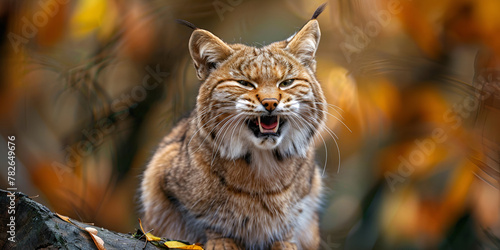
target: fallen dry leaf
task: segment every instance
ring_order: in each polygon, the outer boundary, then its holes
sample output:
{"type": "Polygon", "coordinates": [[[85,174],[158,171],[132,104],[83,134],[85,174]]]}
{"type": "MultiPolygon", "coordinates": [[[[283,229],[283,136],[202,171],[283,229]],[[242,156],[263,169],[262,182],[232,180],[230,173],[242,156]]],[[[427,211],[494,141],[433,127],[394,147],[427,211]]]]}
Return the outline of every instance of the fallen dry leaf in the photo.
{"type": "Polygon", "coordinates": [[[154,235],[150,233],[146,233],[142,225],[142,221],[139,217],[139,222],[140,230],[142,234],[146,239],[146,243],[149,242],[154,242],[155,245],[158,246],[157,244],[161,244],[165,246],[170,249],[186,249],[203,250],[202,246],[198,244],[194,244],[190,245],[179,241],[172,240],[168,240],[162,244],[161,240],[165,240],[160,237],[154,236],[154,235]]]}
{"type": "Polygon", "coordinates": [[[55,212],[56,216],[57,216],[61,219],[65,221],[74,225],[75,224],[71,222],[69,218],[69,217],[56,213],[55,212]]]}
{"type": "Polygon", "coordinates": [[[146,233],[142,225],[142,222],[140,218],[138,219],[139,221],[139,225],[143,234],[145,237],[147,241],[154,241],[154,239],[150,236],[156,237],[149,233],[146,233]]]}
{"type": "Polygon", "coordinates": [[[98,231],[94,228],[90,227],[87,227],[83,230],[86,230],[89,234],[94,242],[94,243],[99,250],[106,250],[106,248],[104,246],[104,241],[98,236],[97,235],[98,231]]]}
{"type": "Polygon", "coordinates": [[[194,245],[188,245],[184,243],[177,241],[168,241],[163,244],[169,248],[182,249],[188,249],[203,250],[203,248],[201,246],[193,244],[194,245]]]}
{"type": "Polygon", "coordinates": [[[94,228],[90,227],[86,227],[85,230],[94,235],[97,235],[98,231],[94,228]]]}
{"type": "Polygon", "coordinates": [[[92,238],[95,244],[99,250],[106,250],[106,248],[104,246],[104,241],[99,237],[95,235],[91,234],[90,235],[92,238]]]}
{"type": "Polygon", "coordinates": [[[98,235],[97,237],[98,232],[95,228],[89,227],[83,228],[75,224],[71,221],[69,217],[56,213],[55,213],[57,217],[69,223],[78,227],[79,228],[88,232],[94,242],[94,243],[99,250],[106,250],[106,248],[104,246],[104,241],[98,235]]]}
{"type": "Polygon", "coordinates": [[[149,241],[160,241],[161,239],[161,237],[154,236],[154,235],[150,233],[146,233],[145,235],[147,236],[145,237],[149,239],[149,241]]]}

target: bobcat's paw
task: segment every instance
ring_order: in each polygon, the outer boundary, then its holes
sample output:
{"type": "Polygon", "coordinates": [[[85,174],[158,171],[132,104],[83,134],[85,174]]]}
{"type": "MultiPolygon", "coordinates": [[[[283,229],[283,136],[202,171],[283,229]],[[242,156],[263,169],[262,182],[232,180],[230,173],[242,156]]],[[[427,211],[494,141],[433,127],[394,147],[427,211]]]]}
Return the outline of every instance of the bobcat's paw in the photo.
{"type": "Polygon", "coordinates": [[[218,239],[214,239],[208,240],[204,247],[205,250],[238,250],[240,249],[235,243],[232,239],[228,238],[216,238],[218,239]]]}
{"type": "Polygon", "coordinates": [[[279,242],[274,242],[271,248],[271,250],[297,250],[297,248],[296,244],[288,242],[282,241],[277,241],[279,242]]]}

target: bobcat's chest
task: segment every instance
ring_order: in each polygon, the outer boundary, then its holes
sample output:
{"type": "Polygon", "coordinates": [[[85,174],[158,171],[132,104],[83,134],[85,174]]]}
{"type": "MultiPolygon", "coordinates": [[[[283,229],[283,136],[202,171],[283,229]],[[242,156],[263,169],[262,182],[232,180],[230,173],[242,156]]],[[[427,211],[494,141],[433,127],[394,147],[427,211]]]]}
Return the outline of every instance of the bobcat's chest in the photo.
{"type": "Polygon", "coordinates": [[[224,236],[239,239],[251,239],[253,244],[264,244],[283,239],[302,223],[311,219],[316,208],[316,198],[307,196],[300,198],[295,195],[295,187],[291,187],[286,190],[278,194],[270,194],[254,195],[240,192],[236,190],[226,190],[212,203],[207,204],[207,211],[211,211],[205,216],[197,218],[202,222],[223,231],[224,236]]]}
{"type": "Polygon", "coordinates": [[[307,161],[291,161],[275,162],[271,156],[259,155],[260,162],[253,160],[253,164],[261,164],[262,169],[253,169],[252,174],[241,169],[256,167],[251,165],[239,166],[232,166],[221,171],[212,171],[210,177],[205,179],[200,183],[190,183],[184,189],[192,188],[196,184],[195,192],[191,195],[198,195],[199,199],[195,201],[186,197],[178,197],[184,203],[193,224],[201,224],[205,227],[222,233],[227,237],[239,239],[251,239],[253,244],[264,244],[283,239],[297,228],[311,220],[317,208],[318,198],[310,194],[314,172],[314,166],[307,161]]]}

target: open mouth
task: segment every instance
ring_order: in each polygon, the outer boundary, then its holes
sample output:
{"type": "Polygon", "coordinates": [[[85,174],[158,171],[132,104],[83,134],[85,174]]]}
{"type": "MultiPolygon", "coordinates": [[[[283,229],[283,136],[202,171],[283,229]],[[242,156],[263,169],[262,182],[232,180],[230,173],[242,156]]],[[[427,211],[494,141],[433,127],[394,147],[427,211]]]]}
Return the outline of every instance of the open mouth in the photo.
{"type": "Polygon", "coordinates": [[[254,133],[256,137],[268,136],[270,135],[279,136],[280,132],[280,129],[285,121],[282,118],[281,120],[279,115],[269,116],[263,115],[265,116],[260,116],[255,119],[251,120],[248,122],[248,126],[254,133]]]}

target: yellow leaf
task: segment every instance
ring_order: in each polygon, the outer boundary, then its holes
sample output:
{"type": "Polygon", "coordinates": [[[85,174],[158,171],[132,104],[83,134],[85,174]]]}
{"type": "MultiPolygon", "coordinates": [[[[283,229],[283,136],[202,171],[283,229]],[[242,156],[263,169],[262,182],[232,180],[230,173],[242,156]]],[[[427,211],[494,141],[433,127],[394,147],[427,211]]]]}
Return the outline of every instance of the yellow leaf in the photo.
{"type": "Polygon", "coordinates": [[[150,233],[146,233],[146,237],[148,240],[149,241],[160,241],[161,239],[161,237],[154,236],[154,235],[150,233]]]}
{"type": "Polygon", "coordinates": [[[168,241],[164,243],[165,245],[166,246],[170,248],[177,248],[181,247],[188,246],[188,245],[181,242],[175,241],[168,241]]]}
{"type": "Polygon", "coordinates": [[[108,1],[104,0],[82,0],[77,4],[74,16],[72,18],[71,23],[73,35],[77,37],[82,37],[103,25],[108,7],[108,1]]]}
{"type": "Polygon", "coordinates": [[[198,250],[202,250],[204,249],[200,246],[198,245],[194,245],[195,244],[191,245],[188,245],[183,247],[179,247],[179,249],[191,249],[198,250]]]}
{"type": "Polygon", "coordinates": [[[188,245],[181,242],[175,241],[168,241],[163,244],[169,248],[184,249],[188,249],[203,250],[203,248],[201,246],[197,245],[188,245]]]}
{"type": "Polygon", "coordinates": [[[147,241],[158,241],[162,239],[160,238],[155,236],[150,233],[146,233],[146,232],[143,227],[142,224],[142,222],[140,218],[139,219],[138,218],[139,222],[139,223],[141,230],[145,237],[147,241]]]}

